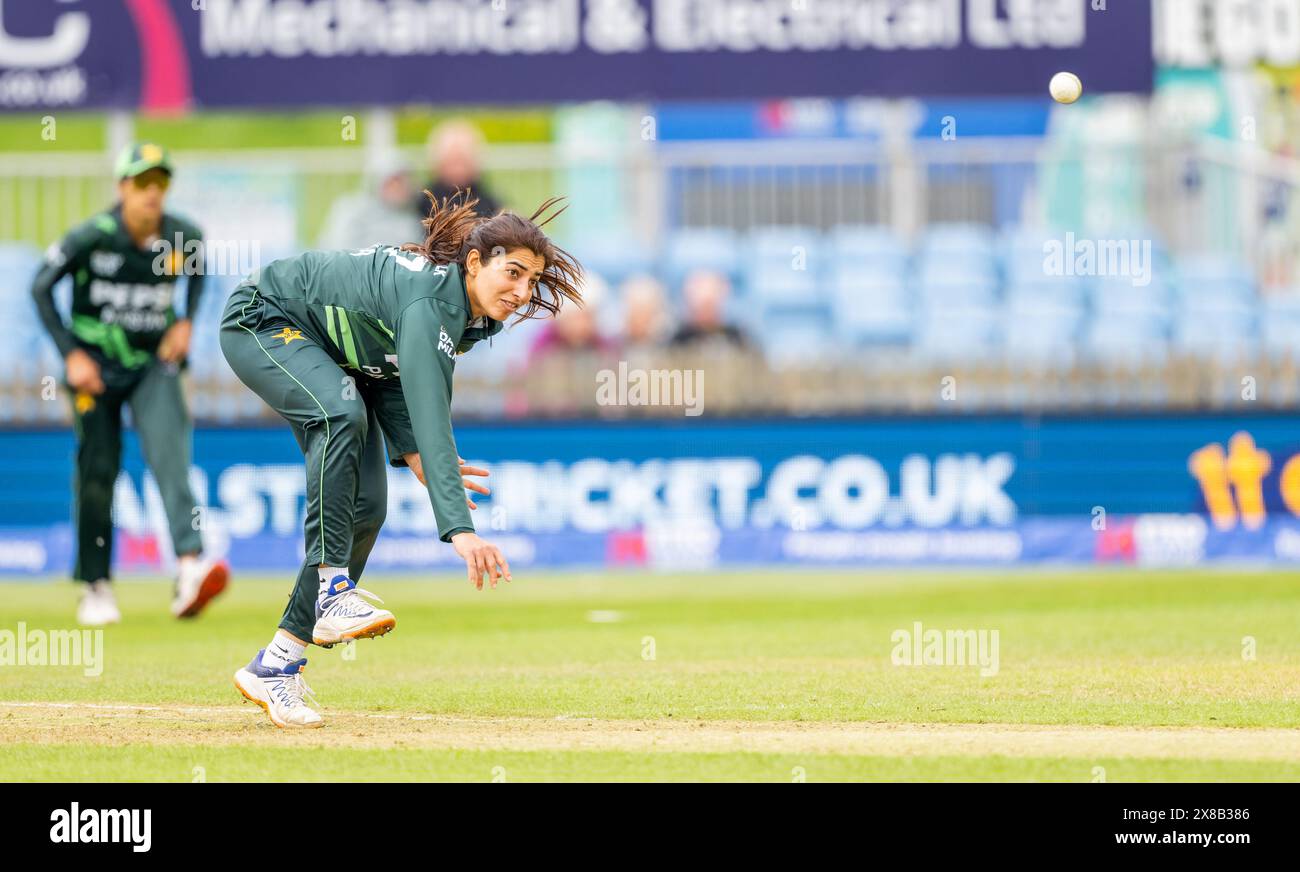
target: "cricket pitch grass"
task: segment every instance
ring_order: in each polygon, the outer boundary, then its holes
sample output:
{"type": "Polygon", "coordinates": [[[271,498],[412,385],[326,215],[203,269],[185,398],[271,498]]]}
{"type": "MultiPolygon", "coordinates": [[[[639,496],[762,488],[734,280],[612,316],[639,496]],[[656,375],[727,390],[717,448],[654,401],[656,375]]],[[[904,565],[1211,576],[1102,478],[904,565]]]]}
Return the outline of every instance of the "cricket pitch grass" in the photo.
{"type": "MultiPolygon", "coordinates": [[[[398,619],[392,635],[326,651],[311,647],[306,677],[325,711],[321,730],[281,731],[234,690],[232,676],[273,634],[292,578],[242,575],[236,570],[231,589],[195,622],[169,618],[170,583],[127,580],[116,585],[124,623],[104,629],[101,674],[76,665],[0,665],[0,781],[634,781],[1300,781],[1300,573],[1270,571],[813,572],[796,570],[681,574],[517,574],[515,583],[477,593],[463,579],[367,576],[362,585],[380,594],[398,619]],[[964,631],[997,644],[995,663],[896,665],[919,623],[923,631],[964,631]]],[[[72,629],[77,588],[63,582],[3,582],[0,631],[72,629]]]]}

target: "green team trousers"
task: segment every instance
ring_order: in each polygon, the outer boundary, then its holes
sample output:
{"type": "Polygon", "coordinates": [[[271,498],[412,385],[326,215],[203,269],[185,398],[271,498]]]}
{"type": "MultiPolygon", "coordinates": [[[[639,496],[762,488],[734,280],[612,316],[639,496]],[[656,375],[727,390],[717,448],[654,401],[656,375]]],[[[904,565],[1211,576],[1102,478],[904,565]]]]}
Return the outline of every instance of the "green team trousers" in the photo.
{"type": "Polygon", "coordinates": [[[219,338],[223,353],[236,375],[289,423],[306,461],[305,559],[279,627],[305,641],[311,641],[319,586],[318,565],[349,568],[352,579],[360,579],[385,517],[387,505],[387,465],[381,430],[361,391],[320,345],[262,299],[254,285],[242,284],[233,292],[225,311],[219,338]]]}
{"type": "Polygon", "coordinates": [[[114,489],[121,465],[124,404],[129,406],[145,459],[159,487],[175,553],[179,555],[199,553],[202,547],[199,518],[189,480],[192,431],[177,367],[156,360],[135,371],[119,366],[91,349],[86,349],[99,363],[106,390],[100,395],[71,392],[77,444],[74,485],[74,512],[78,543],[73,578],[87,583],[111,576],[113,533],[112,508],[114,489]]]}

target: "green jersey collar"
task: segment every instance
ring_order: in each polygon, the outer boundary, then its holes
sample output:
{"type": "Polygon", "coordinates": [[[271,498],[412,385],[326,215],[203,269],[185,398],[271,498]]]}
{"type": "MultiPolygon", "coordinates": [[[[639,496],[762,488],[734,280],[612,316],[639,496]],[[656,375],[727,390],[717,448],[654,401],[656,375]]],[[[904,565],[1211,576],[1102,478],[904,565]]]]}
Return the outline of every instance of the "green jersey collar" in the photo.
{"type": "Polygon", "coordinates": [[[466,351],[478,342],[491,337],[500,332],[504,327],[503,323],[485,316],[479,319],[471,320],[463,333],[461,341],[456,350],[462,353],[466,351]]]}

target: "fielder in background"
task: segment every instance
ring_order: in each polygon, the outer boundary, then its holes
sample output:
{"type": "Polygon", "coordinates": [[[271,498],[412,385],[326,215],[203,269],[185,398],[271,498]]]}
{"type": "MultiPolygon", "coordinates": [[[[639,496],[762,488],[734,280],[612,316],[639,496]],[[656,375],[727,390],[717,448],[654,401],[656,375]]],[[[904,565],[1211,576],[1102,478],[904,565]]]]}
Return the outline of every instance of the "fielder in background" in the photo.
{"type": "Polygon", "coordinates": [[[178,563],[172,614],[183,618],[196,616],[228,583],[226,563],[204,558],[195,500],[188,481],[193,434],[179,377],[190,348],[191,322],[204,287],[202,237],[196,226],[162,210],[173,172],[169,156],[161,146],[147,142],[126,148],[117,162],[118,204],[71,230],[61,242],[51,246],[31,290],[41,319],[66,362],[65,383],[72,397],[77,444],[74,511],[77,543],[74,579],[87,585],[76,615],[83,625],[103,625],[121,620],[110,583],[113,537],[112,500],[121,462],[124,404],[129,404],[146,461],[158,483],[178,563]],[[54,305],[53,287],[67,275],[72,276],[71,324],[66,324],[54,305]],[[173,305],[177,277],[188,275],[185,317],[178,317],[173,305]]]}

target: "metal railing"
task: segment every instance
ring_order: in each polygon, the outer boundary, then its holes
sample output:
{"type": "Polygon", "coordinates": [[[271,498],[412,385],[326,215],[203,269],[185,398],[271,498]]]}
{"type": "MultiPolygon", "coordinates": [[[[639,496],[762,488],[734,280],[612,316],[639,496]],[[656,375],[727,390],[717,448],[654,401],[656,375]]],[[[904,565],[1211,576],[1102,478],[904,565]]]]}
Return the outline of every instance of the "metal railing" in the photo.
{"type": "MultiPolygon", "coordinates": [[[[1273,155],[1242,142],[1165,140],[1072,150],[1043,138],[971,138],[953,141],[923,140],[900,146],[878,141],[798,141],[666,143],[626,149],[586,148],[579,153],[547,145],[498,146],[491,148],[485,180],[509,205],[523,210],[550,196],[582,188],[583,174],[600,173],[602,187],[614,187],[621,228],[632,242],[654,250],[672,227],[722,226],[742,230],[774,223],[826,228],[839,224],[885,224],[910,240],[927,225],[944,222],[1055,227],[1095,235],[1153,232],[1176,253],[1220,253],[1241,257],[1268,283],[1292,278],[1297,237],[1295,199],[1300,180],[1300,160],[1273,155]]],[[[362,186],[366,155],[355,148],[178,152],[176,198],[200,219],[214,180],[254,186],[272,181],[290,202],[298,245],[312,246],[333,200],[362,186]]],[[[97,153],[0,152],[0,242],[25,242],[42,248],[114,198],[108,159],[97,153]]],[[[579,234],[605,229],[606,216],[598,215],[584,227],[581,207],[558,229],[579,234]]]]}

